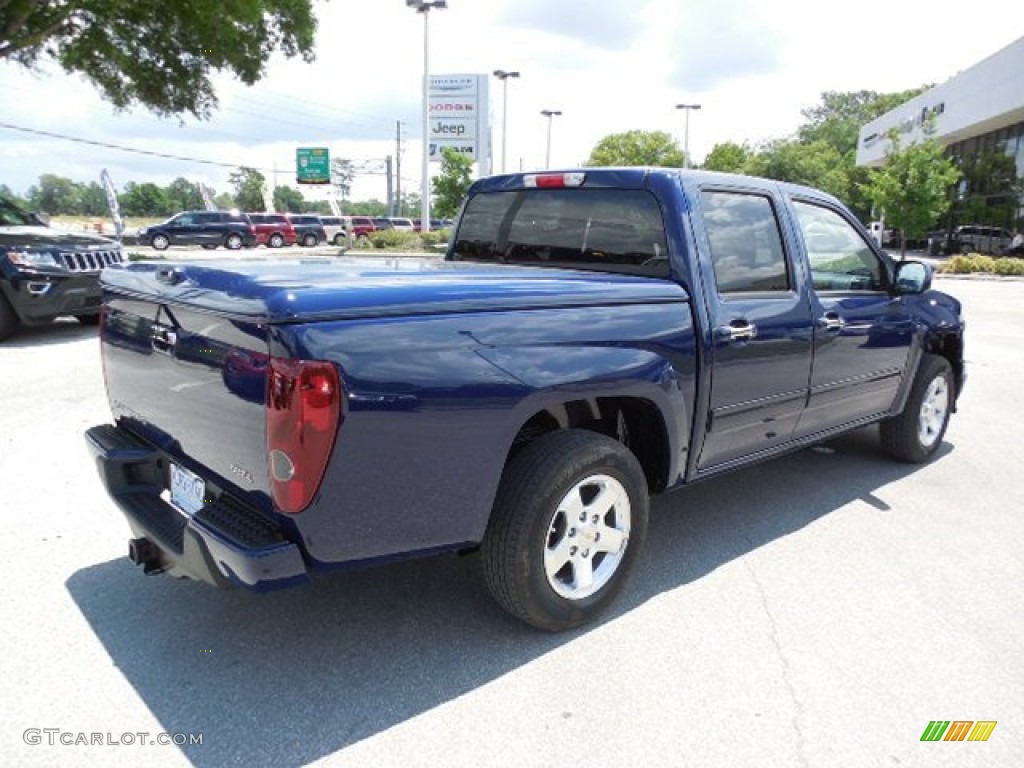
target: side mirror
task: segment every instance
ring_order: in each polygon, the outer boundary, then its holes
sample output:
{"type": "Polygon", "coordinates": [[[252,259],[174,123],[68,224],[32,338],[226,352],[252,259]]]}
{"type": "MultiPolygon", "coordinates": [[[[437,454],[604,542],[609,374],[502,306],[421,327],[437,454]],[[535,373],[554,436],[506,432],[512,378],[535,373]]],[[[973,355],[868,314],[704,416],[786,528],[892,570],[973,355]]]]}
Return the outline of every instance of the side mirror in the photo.
{"type": "Polygon", "coordinates": [[[903,295],[920,294],[930,289],[933,275],[933,271],[930,266],[920,262],[912,261],[897,262],[895,273],[895,284],[897,293],[903,295]]]}

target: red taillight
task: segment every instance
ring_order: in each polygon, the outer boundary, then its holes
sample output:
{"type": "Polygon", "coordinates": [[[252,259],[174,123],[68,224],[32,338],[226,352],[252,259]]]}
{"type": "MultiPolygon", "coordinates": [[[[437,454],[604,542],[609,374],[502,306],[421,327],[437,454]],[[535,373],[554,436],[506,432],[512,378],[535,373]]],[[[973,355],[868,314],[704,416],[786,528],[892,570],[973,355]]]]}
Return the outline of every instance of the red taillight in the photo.
{"type": "Polygon", "coordinates": [[[322,481],[341,421],[342,387],[336,366],[326,362],[271,358],[266,399],[268,468],[273,499],[279,510],[292,514],[299,513],[310,504],[322,481]]]}

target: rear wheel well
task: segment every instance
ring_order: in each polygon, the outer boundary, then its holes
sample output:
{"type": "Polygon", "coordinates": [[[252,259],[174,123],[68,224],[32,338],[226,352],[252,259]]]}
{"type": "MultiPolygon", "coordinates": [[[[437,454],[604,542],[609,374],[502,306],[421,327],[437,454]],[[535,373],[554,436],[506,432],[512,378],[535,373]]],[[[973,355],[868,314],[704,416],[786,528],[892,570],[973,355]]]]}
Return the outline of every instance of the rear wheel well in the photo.
{"type": "Polygon", "coordinates": [[[648,487],[653,494],[662,490],[667,486],[669,447],[665,424],[657,407],[650,400],[628,397],[600,397],[570,401],[535,413],[522,426],[513,441],[505,464],[527,445],[543,435],[562,429],[581,429],[600,433],[620,442],[634,454],[644,470],[648,487]]]}

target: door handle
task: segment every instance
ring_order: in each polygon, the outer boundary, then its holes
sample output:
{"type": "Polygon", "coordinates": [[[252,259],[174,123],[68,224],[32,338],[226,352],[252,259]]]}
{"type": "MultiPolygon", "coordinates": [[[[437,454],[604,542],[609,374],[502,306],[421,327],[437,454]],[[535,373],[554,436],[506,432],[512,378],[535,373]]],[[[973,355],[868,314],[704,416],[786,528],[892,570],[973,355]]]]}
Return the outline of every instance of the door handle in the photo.
{"type": "Polygon", "coordinates": [[[818,319],[818,324],[820,328],[827,332],[837,331],[841,331],[845,325],[845,321],[836,313],[830,312],[818,319]]]}
{"type": "Polygon", "coordinates": [[[757,337],[757,330],[756,325],[743,321],[735,321],[729,325],[719,327],[715,329],[715,334],[718,340],[729,342],[736,342],[749,341],[757,337]]]}

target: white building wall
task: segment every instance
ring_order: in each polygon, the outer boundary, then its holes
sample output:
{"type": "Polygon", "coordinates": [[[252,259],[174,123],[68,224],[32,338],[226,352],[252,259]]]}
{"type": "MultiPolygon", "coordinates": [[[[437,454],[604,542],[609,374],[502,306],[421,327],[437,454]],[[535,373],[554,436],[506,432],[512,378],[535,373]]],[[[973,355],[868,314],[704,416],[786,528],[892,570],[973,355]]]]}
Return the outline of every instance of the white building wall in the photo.
{"type": "Polygon", "coordinates": [[[945,82],[921,94],[862,127],[858,138],[857,165],[881,166],[891,143],[887,136],[891,129],[897,128],[902,146],[918,141],[923,137],[922,124],[926,114],[935,116],[935,139],[944,146],[1024,121],[1024,36],[1013,43],[945,82]]]}

